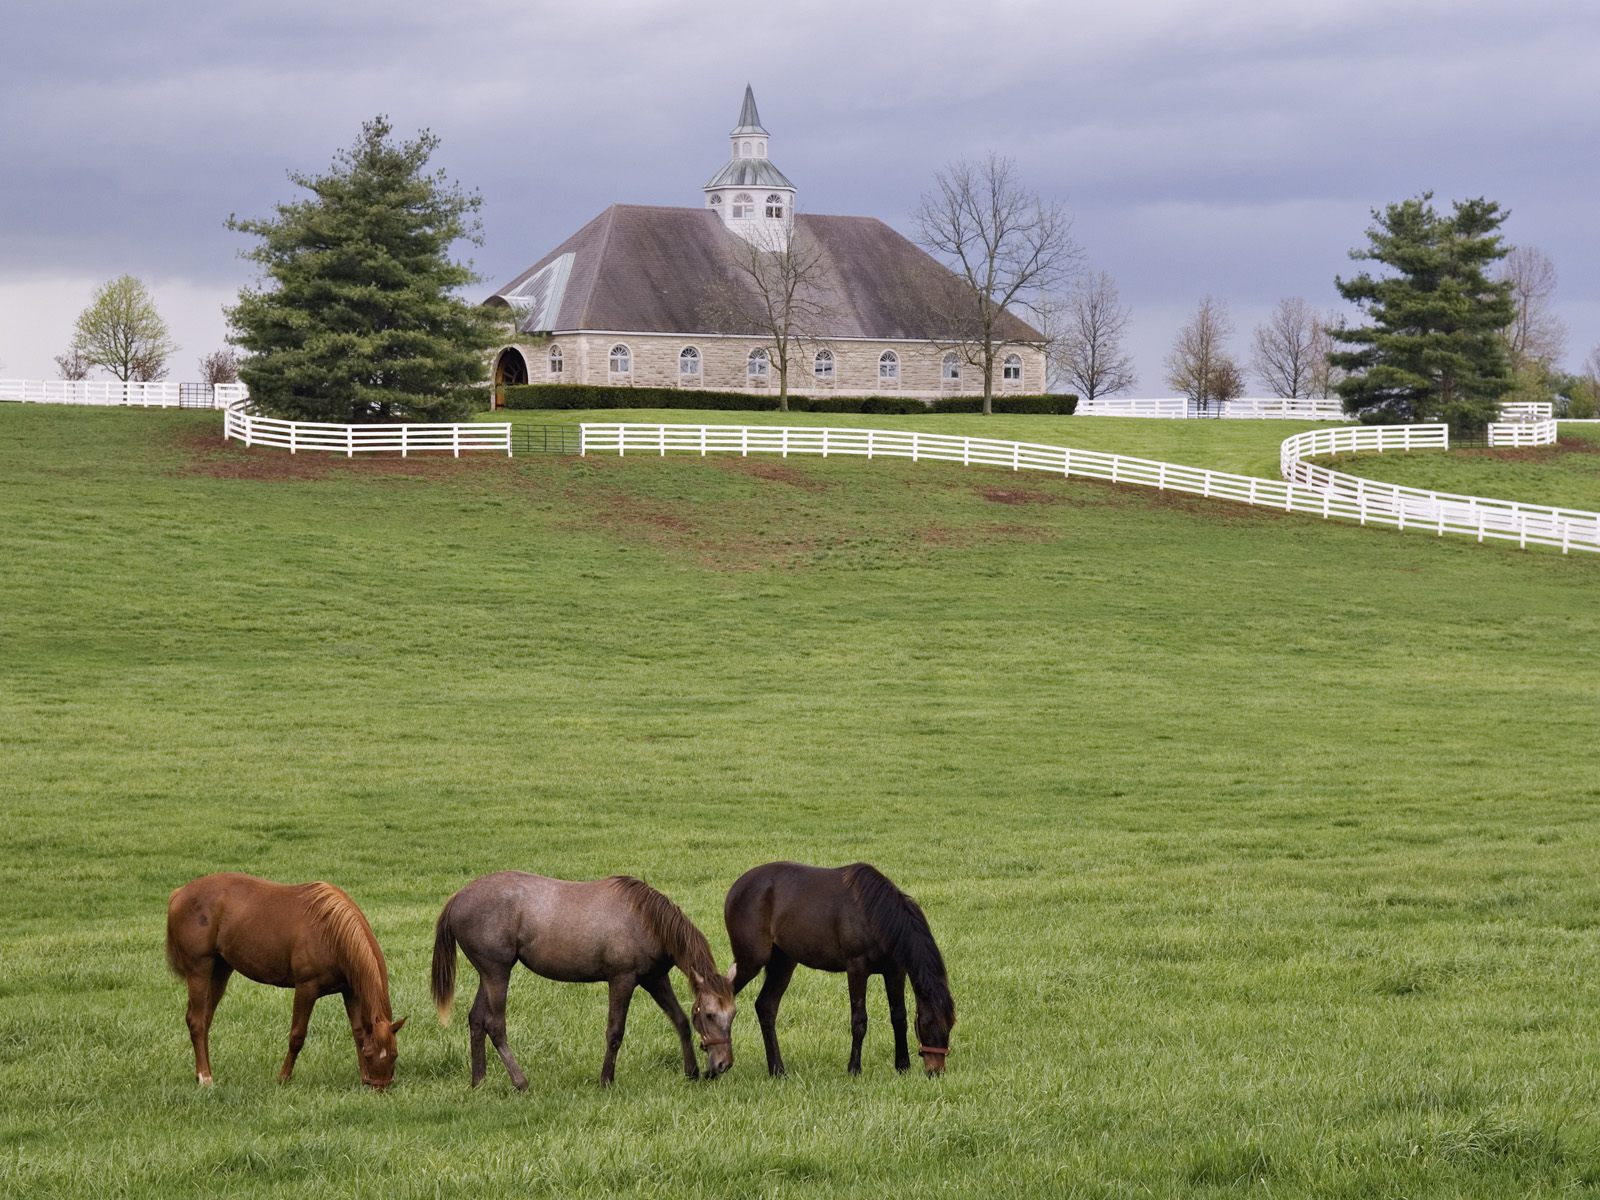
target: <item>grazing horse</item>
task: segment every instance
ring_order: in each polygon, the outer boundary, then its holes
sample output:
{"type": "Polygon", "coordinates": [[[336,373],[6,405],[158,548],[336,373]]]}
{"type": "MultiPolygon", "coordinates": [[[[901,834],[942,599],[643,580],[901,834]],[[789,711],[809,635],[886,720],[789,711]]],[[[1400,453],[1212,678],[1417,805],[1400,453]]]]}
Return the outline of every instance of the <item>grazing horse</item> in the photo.
{"type": "Polygon", "coordinates": [[[289,1048],[278,1078],[288,1081],[306,1036],[314,1005],[320,997],[336,993],[343,997],[356,1046],[362,1082],[380,1090],[392,1082],[397,1054],[396,1036],[405,1022],[392,1020],[385,960],[366,918],[346,893],[325,881],[286,886],[239,873],[205,875],[175,890],[169,899],[166,949],[168,964],[188,986],[187,1022],[193,1043],[198,1083],[212,1084],[208,1042],[210,1024],[233,971],[257,982],[295,990],[289,1048]]]}
{"type": "Polygon", "coordinates": [[[672,988],[669,973],[674,964],[689,978],[694,992],[692,1020],[707,1056],[707,1076],[716,1077],[733,1065],[730,1031],[735,1009],[732,989],[715,964],[705,937],[668,898],[640,880],[622,875],[591,882],[568,882],[513,870],[480,877],[460,890],[446,902],[437,923],[431,989],[442,1023],[448,1024],[454,994],[457,944],[479,974],[479,988],[470,1012],[472,1087],[477,1087],[486,1075],[485,1037],[492,1041],[515,1087],[524,1091],[529,1083],[507,1043],[505,1010],[510,973],[518,960],[538,975],[564,982],[609,982],[609,1014],[601,1085],[611,1084],[634,988],[643,987],[667,1015],[679,1035],[686,1076],[696,1078],[699,1072],[687,1018],[672,988]]]}
{"type": "Polygon", "coordinates": [[[851,1011],[852,1045],[847,1071],[859,1074],[863,1041],[867,1025],[866,990],[869,975],[883,975],[895,1041],[895,1066],[903,1072],[909,1068],[904,986],[909,978],[917,1002],[916,1027],[925,1068],[930,1075],[943,1073],[955,1011],[942,958],[921,908],[878,870],[863,862],[840,868],[823,868],[779,861],[751,869],[735,882],[725,901],[725,918],[734,960],[728,976],[738,992],[765,968],[766,978],[755,1003],[771,1075],[785,1073],[776,1033],[776,1015],[796,964],[847,975],[851,1011]]]}

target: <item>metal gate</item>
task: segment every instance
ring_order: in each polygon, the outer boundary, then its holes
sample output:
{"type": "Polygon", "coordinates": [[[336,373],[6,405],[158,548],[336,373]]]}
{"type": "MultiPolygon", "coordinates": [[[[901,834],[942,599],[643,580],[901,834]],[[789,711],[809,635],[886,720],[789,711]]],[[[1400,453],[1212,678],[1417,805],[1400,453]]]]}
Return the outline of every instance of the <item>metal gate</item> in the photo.
{"type": "Polygon", "coordinates": [[[214,408],[214,394],[212,385],[201,383],[179,383],[179,408],[214,408]]]}
{"type": "Polygon", "coordinates": [[[513,423],[512,428],[513,451],[515,455],[544,453],[577,455],[580,449],[579,439],[580,431],[577,425],[552,425],[513,423]]]}

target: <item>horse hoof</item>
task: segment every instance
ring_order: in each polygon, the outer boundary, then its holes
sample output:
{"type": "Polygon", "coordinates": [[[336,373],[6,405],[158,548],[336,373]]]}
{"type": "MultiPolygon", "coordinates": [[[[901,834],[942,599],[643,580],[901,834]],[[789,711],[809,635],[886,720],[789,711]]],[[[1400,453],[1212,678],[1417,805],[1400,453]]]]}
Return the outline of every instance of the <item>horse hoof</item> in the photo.
{"type": "Polygon", "coordinates": [[[197,1075],[197,1080],[198,1086],[205,1088],[213,1086],[213,1078],[208,1074],[197,1075]]]}

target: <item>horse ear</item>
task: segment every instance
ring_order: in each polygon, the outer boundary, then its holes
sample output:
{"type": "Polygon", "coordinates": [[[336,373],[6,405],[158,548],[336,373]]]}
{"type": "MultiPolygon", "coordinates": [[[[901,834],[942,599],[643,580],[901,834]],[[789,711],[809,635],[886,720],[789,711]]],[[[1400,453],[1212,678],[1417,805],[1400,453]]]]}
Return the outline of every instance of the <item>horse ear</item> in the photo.
{"type": "Polygon", "coordinates": [[[392,1023],[391,1028],[391,1034],[397,1034],[406,1023],[409,1018],[401,1018],[401,1019],[392,1023]]]}
{"type": "Polygon", "coordinates": [[[726,979],[729,985],[735,984],[738,968],[738,964],[735,960],[730,965],[725,974],[726,979]]]}

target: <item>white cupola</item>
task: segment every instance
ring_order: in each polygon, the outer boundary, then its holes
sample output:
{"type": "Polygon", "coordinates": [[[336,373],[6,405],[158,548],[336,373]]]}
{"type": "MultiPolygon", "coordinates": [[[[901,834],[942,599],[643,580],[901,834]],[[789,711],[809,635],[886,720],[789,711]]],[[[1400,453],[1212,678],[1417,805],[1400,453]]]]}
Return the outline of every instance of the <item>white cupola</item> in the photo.
{"type": "Polygon", "coordinates": [[[752,242],[772,250],[786,247],[793,218],[795,187],[773,164],[768,156],[769,134],[760,123],[752,88],[747,84],[739,119],[731,134],[731,157],[725,166],[704,186],[707,207],[718,213],[727,228],[752,242]]]}

